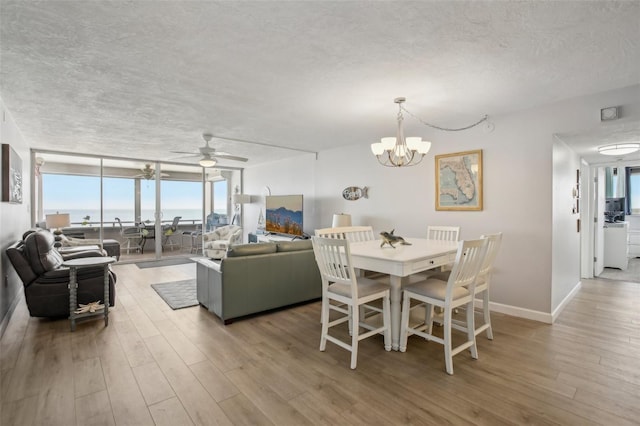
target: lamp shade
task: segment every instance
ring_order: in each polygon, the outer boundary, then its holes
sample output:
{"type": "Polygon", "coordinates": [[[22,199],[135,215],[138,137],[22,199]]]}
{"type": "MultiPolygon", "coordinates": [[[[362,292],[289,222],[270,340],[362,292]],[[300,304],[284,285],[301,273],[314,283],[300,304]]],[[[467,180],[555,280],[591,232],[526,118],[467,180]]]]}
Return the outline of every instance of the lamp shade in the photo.
{"type": "Polygon", "coordinates": [[[58,213],[54,214],[46,214],[46,226],[50,229],[54,228],[57,229],[70,226],[70,214],[63,214],[58,213]]]}
{"type": "Polygon", "coordinates": [[[346,214],[340,213],[342,214],[334,214],[333,217],[332,223],[332,227],[343,227],[352,226],[351,216],[350,214],[346,214]]]}
{"type": "Polygon", "coordinates": [[[236,204],[246,204],[251,202],[251,196],[247,194],[239,194],[239,193],[233,195],[233,203],[236,204]]]}

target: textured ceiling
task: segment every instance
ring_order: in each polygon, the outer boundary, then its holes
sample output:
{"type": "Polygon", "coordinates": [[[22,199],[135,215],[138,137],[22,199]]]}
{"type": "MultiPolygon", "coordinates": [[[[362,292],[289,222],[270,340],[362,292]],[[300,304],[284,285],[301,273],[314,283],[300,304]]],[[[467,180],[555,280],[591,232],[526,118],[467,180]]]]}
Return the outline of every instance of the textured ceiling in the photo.
{"type": "MultiPolygon", "coordinates": [[[[353,2],[71,1],[0,1],[0,94],[28,142],[37,148],[158,160],[175,159],[172,150],[195,150],[203,144],[201,134],[207,131],[219,136],[312,151],[353,144],[368,144],[394,132],[397,95],[407,97],[407,108],[425,120],[445,126],[463,126],[486,114],[495,115],[583,95],[629,86],[640,82],[640,1],[600,2],[353,2]]],[[[220,162],[232,166],[252,165],[300,153],[292,150],[214,139],[215,149],[250,158],[249,163],[220,162]]],[[[586,144],[584,135],[572,135],[577,144],[586,144]]]]}

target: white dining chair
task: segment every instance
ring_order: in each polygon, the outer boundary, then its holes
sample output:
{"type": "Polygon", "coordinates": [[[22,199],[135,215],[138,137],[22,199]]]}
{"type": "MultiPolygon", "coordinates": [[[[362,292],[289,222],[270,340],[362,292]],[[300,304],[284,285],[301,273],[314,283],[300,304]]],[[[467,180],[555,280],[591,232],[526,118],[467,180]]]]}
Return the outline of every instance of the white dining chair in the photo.
{"type": "Polygon", "coordinates": [[[502,237],[502,232],[480,236],[487,240],[487,251],[484,262],[480,269],[478,278],[476,282],[474,298],[481,294],[482,298],[482,304],[483,324],[475,329],[476,336],[486,330],[488,339],[493,341],[493,334],[490,315],[490,284],[495,260],[501,245],[502,237]]]}
{"type": "Polygon", "coordinates": [[[452,241],[459,241],[460,227],[458,226],[427,226],[427,239],[439,240],[452,241]]]}
{"type": "MultiPolygon", "coordinates": [[[[319,229],[315,231],[315,235],[321,237],[342,239],[346,239],[353,243],[354,242],[370,241],[376,239],[371,226],[349,226],[347,227],[339,227],[319,229]]],[[[357,274],[361,273],[356,269],[357,274]]],[[[379,276],[383,274],[376,274],[379,276]]]]}
{"type": "Polygon", "coordinates": [[[448,374],[453,374],[453,356],[466,349],[470,350],[473,360],[478,358],[475,334],[473,306],[474,300],[474,288],[478,274],[486,253],[487,239],[460,241],[453,268],[447,281],[430,278],[424,281],[410,285],[404,288],[403,297],[400,342],[400,352],[406,352],[408,336],[415,334],[425,339],[439,343],[444,346],[444,351],[446,370],[448,374]],[[414,326],[409,326],[411,300],[416,300],[427,305],[424,322],[414,326]],[[443,326],[444,338],[433,335],[432,318],[434,306],[442,308],[444,317],[443,326]],[[464,305],[467,309],[466,327],[458,327],[452,323],[452,315],[453,309],[464,305]],[[467,339],[457,346],[452,348],[452,333],[454,329],[464,331],[467,339]]]}
{"type": "MultiPolygon", "coordinates": [[[[486,330],[488,339],[493,341],[493,334],[490,315],[490,284],[492,276],[493,268],[497,254],[501,245],[502,237],[502,232],[484,235],[480,237],[487,240],[487,252],[479,272],[475,287],[474,295],[474,299],[480,297],[482,300],[482,306],[481,311],[483,319],[483,323],[475,327],[475,332],[476,336],[486,330]]],[[[430,278],[434,278],[447,281],[449,279],[450,271],[444,271],[430,276],[430,278]]]]}
{"type": "Polygon", "coordinates": [[[342,239],[346,239],[351,242],[375,240],[372,226],[349,226],[347,227],[336,227],[319,229],[315,230],[315,235],[319,237],[342,239]]]}
{"type": "Polygon", "coordinates": [[[314,236],[312,242],[315,258],[319,268],[322,280],[322,325],[320,351],[325,351],[327,340],[351,352],[351,369],[355,369],[357,364],[358,346],[359,341],[382,333],[384,337],[384,346],[387,351],[391,351],[390,309],[389,285],[363,277],[356,276],[352,264],[348,240],[343,239],[318,237],[314,236]],[[352,323],[351,342],[348,343],[329,333],[329,329],[348,321],[352,323]],[[382,314],[383,323],[380,328],[366,322],[366,317],[361,317],[360,310],[361,305],[368,310],[382,314]],[[330,320],[330,313],[331,309],[344,315],[334,320],[330,320]],[[370,302],[382,299],[382,309],[369,304],[370,302]],[[361,328],[369,331],[361,333],[361,328]],[[332,300],[339,304],[331,304],[332,300]]]}
{"type": "MultiPolygon", "coordinates": [[[[458,226],[427,226],[427,239],[443,241],[459,241],[460,227],[458,226]]],[[[451,265],[442,265],[439,270],[444,271],[451,270],[451,265]]],[[[424,275],[424,279],[430,276],[430,274],[437,271],[429,271],[424,275]]]]}
{"type": "MultiPolygon", "coordinates": [[[[376,240],[371,226],[347,226],[345,227],[336,227],[319,229],[315,230],[315,235],[319,237],[339,239],[345,239],[351,242],[353,242],[376,240]]],[[[355,269],[356,275],[361,275],[362,271],[355,269]]],[[[361,316],[364,315],[364,310],[361,308],[361,316]]],[[[383,274],[376,274],[376,278],[378,278],[383,274]]],[[[351,333],[351,323],[348,327],[351,333]]]]}

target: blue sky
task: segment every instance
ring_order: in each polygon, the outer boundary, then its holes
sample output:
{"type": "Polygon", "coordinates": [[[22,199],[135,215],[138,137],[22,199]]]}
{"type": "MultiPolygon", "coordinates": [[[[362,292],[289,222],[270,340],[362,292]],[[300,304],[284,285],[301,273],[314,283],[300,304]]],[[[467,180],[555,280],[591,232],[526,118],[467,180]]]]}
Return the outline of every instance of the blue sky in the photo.
{"type": "MultiPolygon", "coordinates": [[[[100,203],[100,177],[78,176],[43,174],[43,205],[45,210],[56,210],[99,209],[100,203]]],[[[198,182],[162,181],[162,209],[200,209],[202,205],[202,184],[198,182]]],[[[134,201],[134,180],[122,178],[104,178],[104,209],[132,209],[134,201]]],[[[143,180],[141,184],[141,195],[142,209],[153,209],[155,205],[155,181],[143,180]]],[[[226,194],[216,194],[214,204],[217,210],[226,204],[226,194]]]]}

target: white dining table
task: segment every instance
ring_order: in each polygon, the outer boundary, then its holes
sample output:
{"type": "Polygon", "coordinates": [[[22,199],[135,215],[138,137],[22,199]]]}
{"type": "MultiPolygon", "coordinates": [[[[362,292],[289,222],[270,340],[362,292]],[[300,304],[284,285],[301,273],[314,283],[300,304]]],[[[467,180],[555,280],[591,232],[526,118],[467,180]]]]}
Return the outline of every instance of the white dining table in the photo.
{"type": "Polygon", "coordinates": [[[458,245],[458,241],[444,241],[421,238],[404,238],[412,245],[405,245],[395,244],[395,249],[386,244],[381,248],[382,240],[375,240],[350,243],[351,258],[354,268],[389,274],[390,278],[391,331],[393,351],[399,349],[401,310],[401,300],[402,284],[409,282],[409,276],[416,273],[454,263],[458,245]]]}

